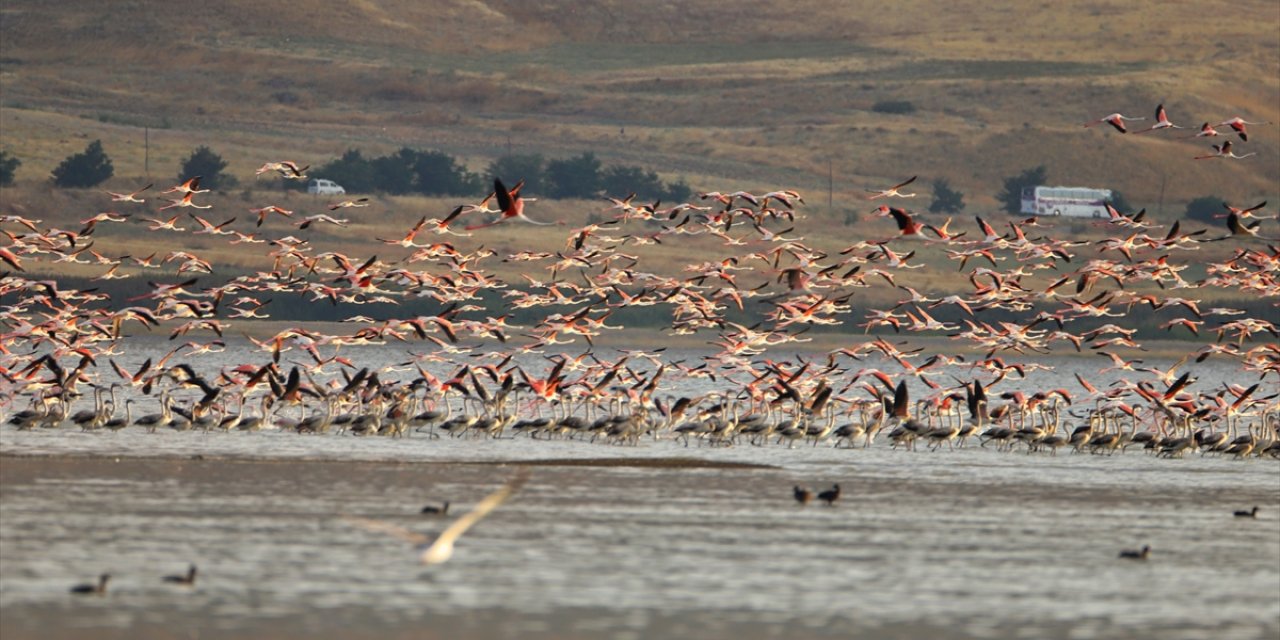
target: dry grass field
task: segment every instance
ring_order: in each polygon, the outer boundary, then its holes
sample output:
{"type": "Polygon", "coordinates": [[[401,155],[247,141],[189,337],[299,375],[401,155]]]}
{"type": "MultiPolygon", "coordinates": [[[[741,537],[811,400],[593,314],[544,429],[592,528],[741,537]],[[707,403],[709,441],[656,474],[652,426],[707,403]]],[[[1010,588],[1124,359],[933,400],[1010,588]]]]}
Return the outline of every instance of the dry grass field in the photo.
{"type": "Polygon", "coordinates": [[[1175,216],[1189,198],[1213,194],[1237,201],[1280,196],[1280,139],[1275,124],[1257,131],[1249,143],[1250,161],[1192,162],[1209,144],[1172,135],[1122,138],[1113,132],[1079,127],[1083,121],[1116,111],[1147,116],[1163,101],[1175,122],[1190,126],[1240,115],[1254,121],[1280,122],[1280,8],[1271,2],[954,2],[943,6],[914,0],[886,8],[872,2],[739,2],[728,12],[720,2],[580,2],[552,3],[374,0],[341,4],[297,0],[285,9],[257,2],[39,2],[13,0],[0,9],[0,146],[22,160],[18,181],[38,184],[61,159],[100,137],[126,185],[146,173],[167,179],[196,145],[208,145],[232,163],[228,170],[250,185],[254,166],[284,156],[320,165],[352,147],[377,155],[405,146],[453,153],[476,170],[509,151],[564,157],[591,150],[607,163],[637,164],[700,189],[796,187],[825,209],[828,171],[834,176],[835,209],[858,208],[848,196],[905,176],[944,177],[965,194],[971,211],[991,210],[1004,177],[1044,163],[1053,182],[1120,189],[1132,203],[1175,216]],[[871,111],[879,100],[910,100],[918,110],[905,116],[871,111]],[[143,167],[143,127],[150,127],[150,157],[143,167]]]}
{"type": "MultiPolygon", "coordinates": [[[[214,223],[270,203],[317,214],[328,200],[284,191],[252,174],[263,161],[289,159],[318,166],[355,147],[370,157],[405,147],[445,151],[478,171],[504,153],[535,153],[558,159],[591,150],[607,164],[633,164],[701,190],[797,188],[809,201],[793,235],[832,255],[856,240],[892,237],[892,222],[871,217],[863,189],[919,175],[913,209],[925,209],[931,179],[944,178],[965,194],[967,209],[954,225],[969,230],[975,213],[1004,225],[995,200],[1004,178],[1043,163],[1053,183],[1114,188],[1166,225],[1196,196],[1216,195],[1238,204],[1280,200],[1280,125],[1252,127],[1247,160],[1193,161],[1209,144],[1176,131],[1124,137],[1104,126],[1085,130],[1080,123],[1115,111],[1147,117],[1163,101],[1175,123],[1193,127],[1239,115],[1251,121],[1280,122],[1280,7],[1271,2],[1174,1],[1128,3],[902,2],[891,11],[873,2],[742,2],[726,13],[721,3],[633,1],[551,3],[373,0],[341,4],[296,0],[286,10],[256,2],[10,2],[0,6],[0,148],[21,159],[16,186],[0,190],[0,209],[64,229],[112,205],[100,190],[54,190],[48,174],[64,158],[99,138],[116,166],[110,185],[127,191],[147,181],[167,185],[194,147],[205,144],[226,159],[240,186],[207,197],[214,223]],[[909,100],[916,112],[890,115],[871,109],[883,100],[909,100]],[[852,212],[862,221],[852,227],[840,223],[852,212]]],[[[353,226],[299,231],[319,248],[398,260],[410,252],[375,240],[400,237],[421,215],[442,216],[460,200],[377,196],[368,208],[342,211],[353,226]]],[[[565,223],[551,228],[498,227],[454,243],[467,252],[482,246],[498,252],[483,267],[509,283],[546,264],[504,263],[502,258],[521,249],[562,250],[567,232],[607,208],[603,201],[543,202],[530,206],[531,217],[565,223]]],[[[188,234],[160,236],[102,225],[95,236],[98,250],[118,256],[190,248],[228,273],[268,269],[266,252],[188,234]]],[[[724,253],[717,239],[705,237],[670,246],[622,247],[655,270],[679,276],[691,252],[724,253]]],[[[922,248],[915,261],[935,267],[914,281],[935,291],[969,286],[940,248],[922,248]]],[[[1088,222],[1062,222],[1052,234],[1097,242],[1111,231],[1088,222]]],[[[92,265],[40,264],[55,275],[92,277],[103,270],[92,265]]],[[[866,303],[892,302],[893,289],[872,290],[866,303]]],[[[292,231],[282,219],[263,228],[272,237],[292,231]]],[[[1203,258],[1222,259],[1229,247],[1204,246],[1203,258]]],[[[761,262],[748,285],[772,276],[761,262]]]]}

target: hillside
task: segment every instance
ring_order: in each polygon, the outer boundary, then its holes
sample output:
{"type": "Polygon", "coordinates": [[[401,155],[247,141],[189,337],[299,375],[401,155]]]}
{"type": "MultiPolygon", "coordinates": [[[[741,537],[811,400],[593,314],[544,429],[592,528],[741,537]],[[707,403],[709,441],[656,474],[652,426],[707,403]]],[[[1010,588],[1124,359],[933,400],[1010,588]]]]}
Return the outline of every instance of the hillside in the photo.
{"type": "MultiPolygon", "coordinates": [[[[1190,198],[1213,194],[1238,202],[1280,197],[1280,127],[1254,127],[1247,161],[1191,161],[1210,146],[1176,131],[1124,137],[1104,127],[1083,130],[1081,122],[1116,111],[1147,117],[1163,101],[1175,123],[1192,127],[1240,115],[1251,121],[1280,122],[1280,8],[1272,2],[1199,2],[1073,3],[956,2],[939,12],[932,3],[910,0],[887,11],[881,2],[744,2],[725,14],[721,2],[605,2],[551,3],[366,0],[333,8],[330,3],[298,0],[286,11],[257,2],[41,2],[12,0],[0,7],[0,147],[20,158],[19,183],[39,184],[62,158],[101,137],[123,184],[148,174],[168,178],[195,145],[212,146],[246,185],[261,161],[286,157],[319,165],[353,147],[379,154],[404,146],[437,149],[462,157],[475,171],[508,152],[560,157],[591,150],[607,162],[638,164],[701,189],[786,187],[824,196],[831,172],[836,210],[862,209],[847,197],[910,175],[946,179],[966,194],[970,212],[990,211],[1004,178],[1038,164],[1048,165],[1051,182],[1117,188],[1133,203],[1175,215],[1190,198]],[[884,100],[910,100],[915,113],[878,113],[872,106],[884,100]],[[150,150],[144,168],[144,126],[150,150]]],[[[826,197],[809,197],[823,209],[826,197]]]]}

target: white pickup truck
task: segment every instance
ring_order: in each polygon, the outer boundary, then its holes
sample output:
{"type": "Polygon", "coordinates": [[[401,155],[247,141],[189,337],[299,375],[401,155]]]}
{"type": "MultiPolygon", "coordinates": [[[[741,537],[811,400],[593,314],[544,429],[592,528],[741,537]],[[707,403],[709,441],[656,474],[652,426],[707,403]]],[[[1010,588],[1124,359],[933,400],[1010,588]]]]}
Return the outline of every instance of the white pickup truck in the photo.
{"type": "Polygon", "coordinates": [[[344,188],[331,180],[323,179],[313,179],[308,183],[307,190],[308,194],[327,195],[341,195],[346,193],[344,188]]]}

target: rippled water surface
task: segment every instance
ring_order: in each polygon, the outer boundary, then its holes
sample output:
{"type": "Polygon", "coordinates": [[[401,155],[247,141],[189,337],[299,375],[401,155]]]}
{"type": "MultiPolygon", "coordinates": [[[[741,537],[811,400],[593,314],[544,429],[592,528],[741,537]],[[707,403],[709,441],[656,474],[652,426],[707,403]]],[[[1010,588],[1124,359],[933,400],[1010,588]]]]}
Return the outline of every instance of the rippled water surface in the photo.
{"type": "MultiPolygon", "coordinates": [[[[798,446],[687,447],[668,438],[628,447],[565,440],[304,436],[276,431],[246,433],[21,431],[0,428],[0,637],[11,638],[405,637],[689,637],[1222,638],[1274,638],[1280,635],[1280,461],[1207,457],[1161,460],[1133,450],[1115,456],[1009,453],[973,446],[939,452],[798,446]],[[343,515],[380,519],[430,535],[512,477],[519,466],[531,470],[528,485],[461,539],[450,563],[425,569],[408,543],[351,525],[343,515]],[[837,482],[844,492],[835,506],[799,505],[791,498],[794,484],[823,490],[837,482]],[[114,576],[106,597],[71,597],[67,588],[106,571],[114,576]],[[183,572],[189,562],[201,569],[194,589],[163,584],[159,576],[183,572]],[[1117,552],[1148,544],[1154,549],[1146,562],[1120,560],[1117,552]],[[446,500],[454,505],[449,517],[420,516],[421,506],[446,500]],[[1260,505],[1258,519],[1233,518],[1232,511],[1260,505]]],[[[1039,386],[1066,386],[1071,378],[1065,361],[1039,386]]]]}
{"type": "MultiPolygon", "coordinates": [[[[1274,638],[1280,627],[1280,467],[1274,460],[1154,459],[1141,454],[1032,456],[975,449],[936,452],[815,448],[688,448],[666,441],[624,449],[575,442],[358,439],[267,434],[170,433],[136,437],[164,457],[4,457],[0,466],[1,605],[5,638],[92,630],[123,638],[147,629],[157,637],[412,635],[427,628],[475,636],[656,635],[689,631],[698,636],[797,637],[867,632],[943,637],[1274,638]],[[347,524],[342,513],[381,519],[430,534],[448,520],[417,514],[423,504],[448,498],[459,513],[504,482],[519,461],[533,472],[524,490],[462,538],[450,563],[423,569],[409,544],[347,524]],[[237,453],[251,447],[309,447],[313,459],[363,455],[383,462],[244,460],[237,453]],[[836,506],[799,506],[790,496],[794,483],[823,488],[836,481],[845,489],[836,506]],[[73,598],[66,588],[104,571],[115,576],[107,597],[73,598]],[[190,561],[201,567],[196,588],[169,587],[158,577],[182,571],[190,561]],[[1121,561],[1116,552],[1146,544],[1154,549],[1148,562],[1121,561]],[[1233,518],[1232,509],[1260,504],[1259,519],[1233,518]]],[[[101,435],[129,446],[130,432],[101,435]]],[[[18,446],[13,433],[5,433],[5,452],[18,446]]]]}

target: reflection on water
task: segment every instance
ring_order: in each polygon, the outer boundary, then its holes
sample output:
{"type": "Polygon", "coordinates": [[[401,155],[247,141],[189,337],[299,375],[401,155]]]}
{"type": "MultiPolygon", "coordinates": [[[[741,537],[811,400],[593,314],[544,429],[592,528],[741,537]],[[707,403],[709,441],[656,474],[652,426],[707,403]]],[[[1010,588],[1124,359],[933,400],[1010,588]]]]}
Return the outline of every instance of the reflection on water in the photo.
{"type": "MultiPolygon", "coordinates": [[[[938,452],[815,448],[687,448],[664,440],[634,449],[573,442],[355,439],[277,434],[137,434],[78,435],[138,454],[144,442],[165,458],[3,458],[0,490],[0,601],[5,639],[78,629],[155,630],[156,637],[239,635],[270,637],[412,636],[414,630],[438,628],[470,636],[654,635],[776,637],[873,633],[962,637],[1273,638],[1280,627],[1280,467],[1270,460],[1156,459],[1141,454],[1032,456],[977,449],[938,452]],[[341,514],[380,518],[429,534],[449,520],[418,515],[421,505],[449,498],[459,514],[512,475],[511,462],[598,455],[651,458],[649,466],[535,464],[529,486],[464,537],[450,563],[425,570],[408,544],[346,524],[341,514]],[[313,448],[310,458],[375,458],[403,463],[251,461],[236,459],[248,447],[274,451],[300,441],[313,448]],[[824,488],[836,481],[846,490],[834,507],[800,506],[790,497],[792,484],[824,488]],[[105,570],[115,575],[108,597],[72,599],[66,588],[105,570]],[[159,576],[180,572],[192,561],[201,567],[194,591],[163,584],[159,576]],[[1118,550],[1146,544],[1155,549],[1146,563],[1118,560],[1118,550]],[[1232,518],[1231,511],[1256,504],[1262,507],[1258,520],[1232,518]],[[756,463],[763,466],[702,468],[696,460],[756,463]]],[[[7,433],[5,451],[18,444],[7,433]]]]}
{"type": "MultiPolygon", "coordinates": [[[[3,637],[423,637],[557,638],[566,636],[787,638],[813,636],[963,637],[1254,638],[1280,634],[1280,467],[1275,460],[1202,457],[1159,459],[1134,451],[1119,455],[1032,455],[974,447],[936,452],[799,446],[687,447],[673,440],[642,439],[635,448],[562,440],[409,437],[402,439],[264,432],[81,432],[71,428],[19,431],[6,426],[0,432],[0,628],[3,637]],[[382,519],[428,534],[451,519],[420,516],[421,505],[450,500],[457,515],[509,478],[515,464],[533,465],[529,486],[463,537],[450,563],[425,570],[408,544],[352,526],[342,514],[382,519]],[[845,492],[835,506],[799,506],[792,498],[792,485],[823,489],[838,481],[845,492]],[[72,598],[66,589],[105,571],[114,575],[107,597],[72,598]],[[194,590],[163,584],[160,576],[182,572],[190,562],[201,567],[194,590]],[[1147,544],[1154,549],[1148,562],[1121,561],[1116,553],[1147,544]],[[1256,503],[1262,508],[1256,521],[1231,515],[1256,503]]],[[[1004,383],[1001,389],[1075,388],[1074,373],[1097,370],[1088,358],[1053,358],[1037,362],[1053,369],[1004,383]]],[[[1233,368],[1210,361],[1196,366],[1201,390],[1244,380],[1233,368]]],[[[663,392],[676,395],[710,392],[716,383],[669,375],[663,392]]],[[[129,370],[168,346],[143,340],[121,363],[129,370]]],[[[363,352],[360,361],[376,368],[405,357],[393,348],[363,352]]],[[[213,354],[200,363],[210,371],[234,365],[233,354],[213,354]]],[[[522,363],[532,371],[548,364],[536,357],[522,363]]],[[[1090,375],[1099,388],[1118,378],[1090,375]]],[[[696,362],[700,353],[667,355],[696,362]]]]}

